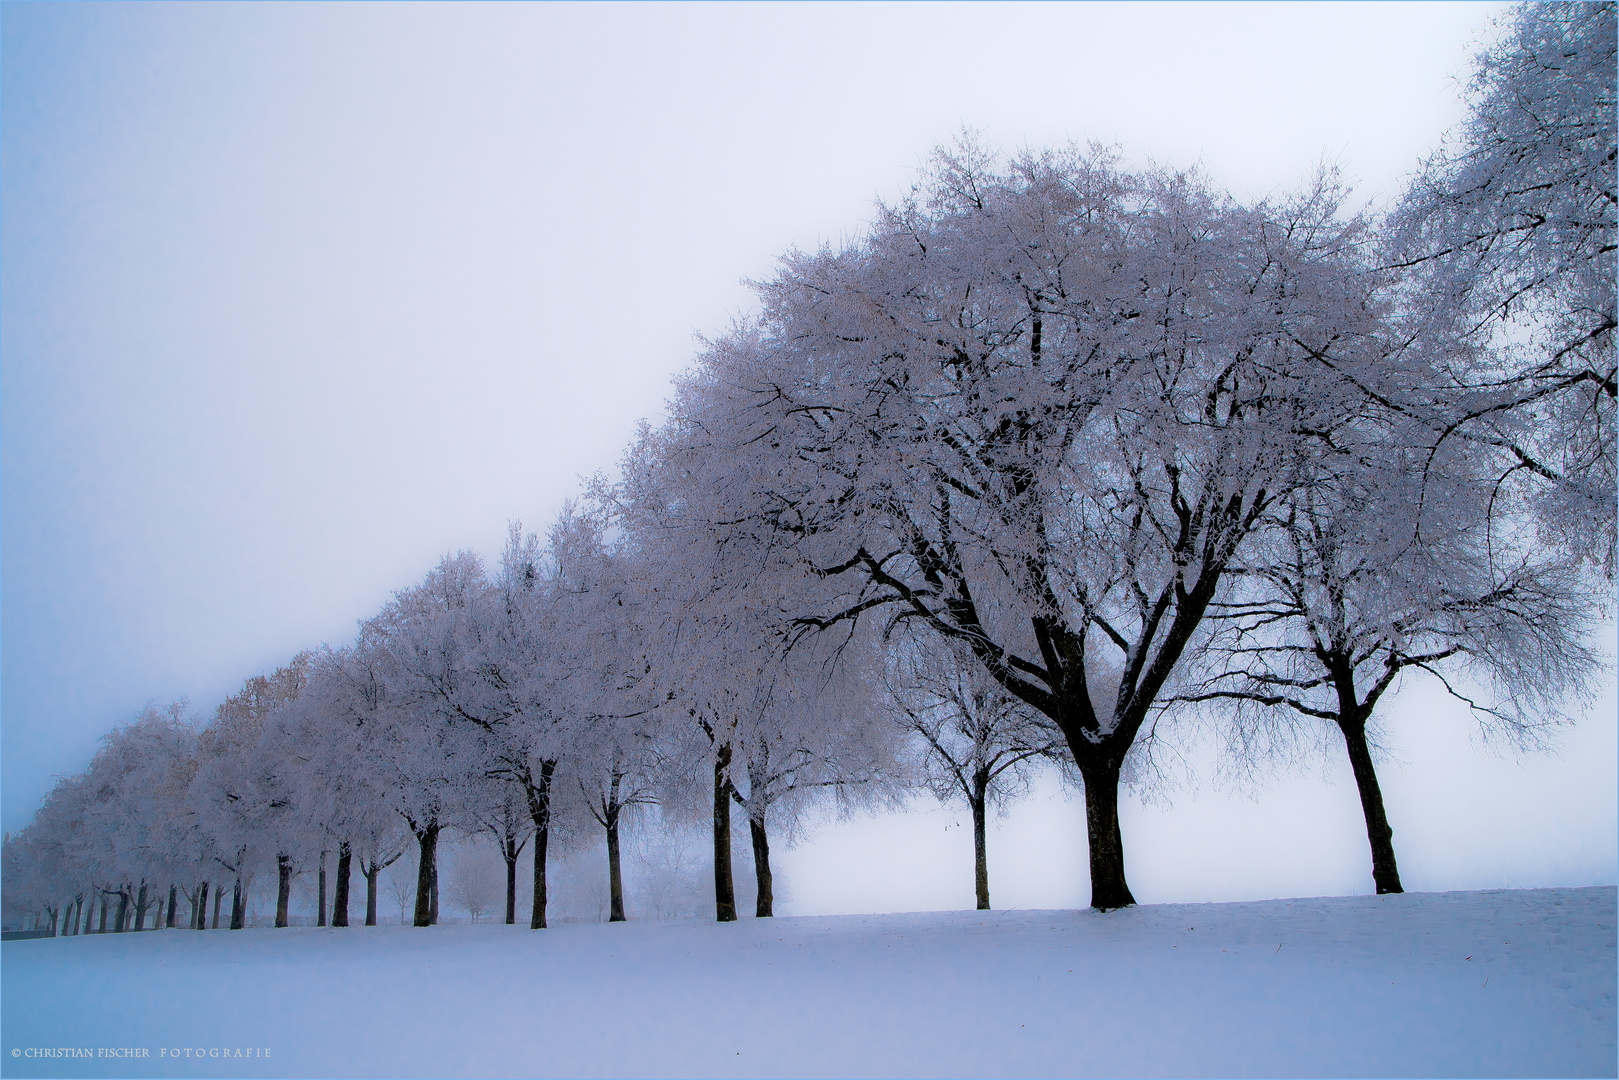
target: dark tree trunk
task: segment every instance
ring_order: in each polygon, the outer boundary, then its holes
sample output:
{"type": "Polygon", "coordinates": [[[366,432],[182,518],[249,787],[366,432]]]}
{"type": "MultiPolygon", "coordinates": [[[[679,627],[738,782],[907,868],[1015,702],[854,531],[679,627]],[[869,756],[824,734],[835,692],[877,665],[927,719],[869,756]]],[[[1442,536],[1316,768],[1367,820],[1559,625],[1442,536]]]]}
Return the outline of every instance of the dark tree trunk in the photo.
{"type": "Polygon", "coordinates": [[[143,880],[139,888],[133,925],[134,930],[141,931],[146,929],[146,916],[152,905],[149,895],[149,887],[147,882],[143,880]]]}
{"type": "Polygon", "coordinates": [[[242,878],[239,872],[235,878],[233,889],[233,900],[229,928],[234,931],[245,928],[245,898],[242,878]]]}
{"type": "Polygon", "coordinates": [[[209,882],[205,880],[200,883],[192,911],[192,930],[205,930],[207,926],[207,908],[209,889],[209,882]]]}
{"type": "Polygon", "coordinates": [[[327,926],[327,878],[326,863],[327,851],[323,850],[319,853],[318,870],[318,906],[317,927],[323,927],[327,926]]]}
{"type": "Polygon", "coordinates": [[[1091,907],[1104,911],[1133,905],[1135,901],[1126,882],[1118,807],[1118,793],[1121,763],[1105,759],[1094,763],[1079,762],[1083,782],[1087,816],[1090,873],[1092,890],[1091,907]]]}
{"type": "Polygon", "coordinates": [[[221,903],[224,893],[224,889],[220,888],[215,890],[211,928],[215,930],[219,929],[221,903]]]}
{"type": "Polygon", "coordinates": [[[1365,731],[1365,719],[1344,721],[1340,712],[1339,727],[1344,737],[1362,805],[1372,856],[1372,867],[1376,894],[1402,893],[1392,839],[1392,829],[1388,822],[1379,783],[1370,754],[1365,731]]]}
{"type": "Polygon", "coordinates": [[[377,925],[377,881],[381,868],[373,867],[367,871],[363,870],[367,886],[367,892],[365,925],[369,927],[377,925]]]}
{"type": "Polygon", "coordinates": [[[610,904],[609,922],[627,922],[624,908],[620,856],[619,829],[619,809],[615,807],[608,811],[606,829],[609,870],[610,904]]]}
{"type": "Polygon", "coordinates": [[[277,862],[278,868],[278,885],[275,927],[284,929],[288,924],[288,914],[292,876],[292,864],[289,856],[285,854],[278,854],[277,862]]]}
{"type": "Polygon", "coordinates": [[[546,911],[548,902],[546,868],[549,829],[547,825],[536,823],[533,854],[533,873],[531,911],[531,929],[539,929],[546,928],[546,911]]]}
{"type": "Polygon", "coordinates": [[[436,926],[439,920],[439,875],[436,860],[436,845],[429,886],[429,912],[430,924],[436,926]]]}
{"type": "Polygon", "coordinates": [[[165,928],[175,928],[176,918],[176,909],[178,897],[177,884],[171,883],[169,895],[167,916],[165,922],[165,928]]]}
{"type": "Polygon", "coordinates": [[[432,926],[432,896],[435,874],[436,848],[440,827],[436,821],[414,829],[419,845],[417,892],[413,924],[418,927],[432,926]]]}
{"type": "Polygon", "coordinates": [[[731,788],[728,771],[732,756],[731,747],[727,744],[718,747],[714,765],[713,821],[714,867],[716,922],[737,921],[731,860],[730,816],[731,788]]]}
{"type": "Polygon", "coordinates": [[[352,869],[352,853],[348,842],[344,841],[340,846],[337,866],[332,918],[332,927],[349,927],[350,884],[352,869]]]}
{"type": "Polygon", "coordinates": [[[99,923],[96,933],[103,934],[107,932],[108,910],[108,900],[104,893],[101,899],[99,918],[99,923]]]}
{"type": "Polygon", "coordinates": [[[985,775],[975,775],[973,779],[973,791],[969,798],[973,819],[975,858],[975,893],[977,910],[991,910],[987,864],[986,821],[986,793],[989,781],[985,775]]]}
{"type": "Polygon", "coordinates": [[[749,824],[754,860],[757,892],[755,913],[758,918],[773,917],[773,878],[770,862],[768,837],[762,811],[758,820],[750,813],[749,824]]]}
{"type": "Polygon", "coordinates": [[[506,866],[506,911],[505,924],[515,926],[517,865],[520,848],[513,838],[507,837],[503,844],[503,856],[506,866]]]}
{"type": "Polygon", "coordinates": [[[116,915],[115,926],[115,933],[127,932],[130,896],[127,890],[119,892],[119,902],[116,915]]]}
{"type": "Polygon", "coordinates": [[[549,832],[549,802],[550,788],[556,765],[554,759],[540,762],[540,775],[538,781],[524,784],[534,830],[532,905],[530,929],[546,929],[547,886],[546,867],[549,832]]]}

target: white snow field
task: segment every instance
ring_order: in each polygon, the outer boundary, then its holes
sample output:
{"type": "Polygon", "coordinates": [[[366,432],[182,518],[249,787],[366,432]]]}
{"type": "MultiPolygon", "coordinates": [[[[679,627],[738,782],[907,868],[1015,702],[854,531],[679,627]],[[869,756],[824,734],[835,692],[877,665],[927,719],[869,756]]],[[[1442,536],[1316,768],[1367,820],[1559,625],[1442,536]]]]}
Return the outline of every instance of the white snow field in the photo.
{"type": "Polygon", "coordinates": [[[3,1075],[12,1076],[1614,1076],[1616,1071],[1615,887],[1140,906],[1122,911],[1008,911],[800,917],[721,924],[689,922],[567,925],[540,932],[502,926],[158,932],[5,943],[3,947],[3,1075]],[[39,1057],[40,1048],[146,1050],[147,1057],[39,1057]]]}

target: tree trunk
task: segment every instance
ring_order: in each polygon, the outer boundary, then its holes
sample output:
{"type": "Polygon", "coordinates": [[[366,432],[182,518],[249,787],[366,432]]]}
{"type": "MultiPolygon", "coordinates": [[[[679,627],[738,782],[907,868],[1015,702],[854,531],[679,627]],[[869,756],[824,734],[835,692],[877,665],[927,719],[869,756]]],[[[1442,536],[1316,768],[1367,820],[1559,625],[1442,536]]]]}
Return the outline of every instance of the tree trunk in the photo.
{"type": "Polygon", "coordinates": [[[212,920],[212,929],[216,930],[219,928],[221,903],[224,892],[222,888],[215,890],[212,920]]]}
{"type": "Polygon", "coordinates": [[[607,813],[607,847],[609,867],[610,905],[609,922],[627,922],[624,908],[620,856],[619,829],[619,817],[618,808],[614,807],[607,813]]]}
{"type": "Polygon", "coordinates": [[[147,882],[143,880],[140,885],[136,906],[133,928],[137,931],[146,930],[146,916],[152,905],[149,895],[149,887],[147,882]]]}
{"type": "Polygon", "coordinates": [[[1118,793],[1121,763],[1105,760],[1089,764],[1079,763],[1083,780],[1087,818],[1092,908],[1104,911],[1130,906],[1136,903],[1126,882],[1118,808],[1118,793]]]}
{"type": "Polygon", "coordinates": [[[550,785],[556,766],[556,761],[541,761],[539,782],[525,784],[525,790],[535,831],[533,857],[533,884],[530,929],[546,929],[547,886],[546,870],[549,830],[549,801],[550,785]]]}
{"type": "Polygon", "coordinates": [[[99,923],[97,930],[97,934],[103,934],[107,932],[108,910],[108,897],[103,893],[100,904],[99,923]]]}
{"type": "Polygon", "coordinates": [[[713,820],[714,866],[716,922],[737,921],[735,902],[731,858],[730,813],[731,789],[728,771],[732,756],[730,744],[718,747],[714,765],[713,820]]]}
{"type": "Polygon", "coordinates": [[[417,894],[413,926],[422,927],[432,926],[432,895],[437,843],[440,827],[435,821],[420,828],[416,833],[419,843],[417,894]]]}
{"type": "Polygon", "coordinates": [[[973,776],[973,791],[969,798],[973,818],[975,857],[975,893],[977,910],[991,910],[987,864],[986,819],[986,793],[989,782],[987,776],[973,776]]]}
{"type": "Polygon", "coordinates": [[[435,845],[435,854],[429,884],[429,911],[430,925],[436,926],[439,920],[439,875],[436,860],[436,843],[435,845]]]}
{"type": "Polygon", "coordinates": [[[239,872],[235,878],[233,889],[233,900],[229,928],[234,931],[245,928],[245,899],[241,874],[239,872]]]}
{"type": "Polygon", "coordinates": [[[207,926],[207,907],[209,888],[209,882],[205,880],[200,883],[193,905],[192,918],[192,930],[205,930],[207,926]]]}
{"type": "Polygon", "coordinates": [[[327,880],[326,863],[327,851],[323,850],[319,853],[318,870],[318,906],[317,927],[323,927],[327,926],[327,880]]]}
{"type": "Polygon", "coordinates": [[[348,841],[343,841],[340,846],[337,866],[332,918],[332,927],[349,927],[350,882],[352,869],[352,853],[348,841]]]}
{"type": "Polygon", "coordinates": [[[1388,822],[1380,788],[1370,754],[1365,732],[1365,720],[1344,721],[1340,712],[1339,728],[1344,737],[1358,789],[1371,849],[1374,883],[1377,894],[1402,893],[1392,839],[1392,829],[1388,822]]]}
{"type": "Polygon", "coordinates": [[[177,885],[172,882],[169,891],[168,910],[165,922],[165,928],[175,928],[176,914],[176,909],[178,897],[177,885]]]}
{"type": "Polygon", "coordinates": [[[130,895],[127,890],[119,892],[119,902],[116,915],[115,926],[115,933],[122,933],[127,931],[130,895]]]}
{"type": "Polygon", "coordinates": [[[362,867],[367,884],[367,892],[365,926],[372,927],[377,925],[376,909],[377,905],[377,881],[381,868],[373,867],[367,871],[362,867]]]}
{"type": "Polygon", "coordinates": [[[505,924],[515,926],[517,859],[520,851],[512,837],[507,837],[503,844],[503,856],[506,866],[506,911],[505,924]]]}
{"type": "Polygon", "coordinates": [[[546,910],[548,902],[546,868],[549,829],[547,825],[536,822],[533,853],[533,874],[530,929],[546,929],[546,910]]]}
{"type": "Polygon", "coordinates": [[[773,876],[770,864],[769,847],[765,821],[761,810],[759,821],[750,813],[749,824],[754,860],[757,892],[756,901],[756,918],[773,917],[773,876]]]}
{"type": "Polygon", "coordinates": [[[275,927],[284,929],[288,924],[288,913],[292,875],[292,864],[289,856],[285,854],[278,854],[277,862],[278,870],[278,885],[275,927]]]}

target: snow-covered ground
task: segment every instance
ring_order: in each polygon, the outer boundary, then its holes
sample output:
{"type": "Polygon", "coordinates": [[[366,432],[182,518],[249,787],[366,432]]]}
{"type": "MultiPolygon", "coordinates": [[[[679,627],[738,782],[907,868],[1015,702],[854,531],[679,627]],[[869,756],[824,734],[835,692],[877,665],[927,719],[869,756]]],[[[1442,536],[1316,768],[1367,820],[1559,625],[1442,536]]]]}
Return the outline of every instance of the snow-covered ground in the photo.
{"type": "Polygon", "coordinates": [[[501,926],[159,932],[4,944],[2,1073],[7,1076],[487,1076],[1464,1075],[1615,1076],[1616,888],[1607,887],[1349,897],[1140,907],[1122,911],[1003,911],[801,917],[719,924],[691,922],[567,925],[538,933],[501,926]],[[144,1048],[146,1057],[30,1057],[40,1048],[144,1048]]]}

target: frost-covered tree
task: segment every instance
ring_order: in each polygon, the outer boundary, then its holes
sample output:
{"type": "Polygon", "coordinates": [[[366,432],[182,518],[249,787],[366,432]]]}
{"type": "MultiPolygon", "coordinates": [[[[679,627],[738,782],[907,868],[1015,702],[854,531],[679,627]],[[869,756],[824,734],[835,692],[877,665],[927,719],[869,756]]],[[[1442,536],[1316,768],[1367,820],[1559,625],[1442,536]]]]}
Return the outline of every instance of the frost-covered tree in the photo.
{"type": "MultiPolygon", "coordinates": [[[[1461,439],[1495,454],[1501,479],[1518,482],[1545,538],[1594,560],[1614,575],[1616,534],[1616,223],[1619,219],[1616,173],[1616,9],[1613,2],[1516,4],[1503,18],[1498,40],[1479,54],[1468,90],[1469,117],[1425,165],[1390,219],[1386,259],[1412,275],[1407,297],[1413,328],[1442,358],[1448,381],[1434,427],[1438,441],[1461,439]]],[[[1498,508],[1511,508],[1517,498],[1498,498],[1498,508]]]]}
{"type": "Polygon", "coordinates": [[[278,872],[278,891],[289,879],[292,852],[286,850],[286,835],[277,831],[289,812],[286,762],[264,752],[265,721],[273,711],[297,697],[307,680],[308,654],[301,654],[269,675],[254,676],[217,707],[215,717],[199,736],[198,763],[187,794],[200,834],[202,851],[233,878],[230,929],[245,928],[247,895],[255,869],[263,860],[275,858],[278,872]]]}
{"type": "Polygon", "coordinates": [[[764,317],[712,344],[680,387],[666,439],[692,494],[726,534],[793,546],[823,586],[805,593],[798,626],[839,634],[872,615],[919,625],[968,651],[1012,695],[1052,720],[1063,733],[1085,787],[1093,906],[1131,904],[1116,802],[1126,756],[1194,643],[1238,553],[1274,500],[1307,479],[1310,459],[1329,452],[1334,432],[1395,391],[1402,369],[1366,264],[1364,223],[1340,213],[1340,194],[1328,181],[1272,203],[1241,207],[1196,176],[1123,172],[1103,153],[1032,153],[1002,165],[970,146],[940,156],[915,197],[883,212],[871,235],[841,251],[789,255],[779,276],[761,286],[764,317]],[[1120,676],[1112,700],[1095,702],[1086,674],[1096,653],[1120,676]]]}
{"type": "Polygon", "coordinates": [[[726,922],[737,917],[731,862],[731,811],[739,807],[747,817],[755,875],[755,915],[766,918],[774,912],[769,830],[776,826],[792,836],[798,816],[816,793],[833,792],[846,803],[890,795],[896,780],[896,742],[861,679],[867,665],[836,662],[840,655],[871,652],[869,634],[842,641],[798,637],[793,617],[815,577],[784,548],[727,533],[713,518],[703,493],[687,489],[691,479],[667,433],[644,430],[626,458],[623,481],[612,493],[600,493],[627,532],[625,555],[635,567],[646,613],[648,676],[662,705],[663,797],[673,812],[703,802],[713,839],[716,918],[726,922]],[[699,777],[707,799],[692,798],[699,777]]]}
{"type": "Polygon", "coordinates": [[[1588,693],[1599,665],[1588,644],[1596,600],[1571,559],[1535,547],[1513,549],[1492,526],[1488,509],[1494,480],[1466,451],[1435,459],[1420,451],[1400,450],[1392,433],[1382,445],[1362,447],[1350,466],[1277,502],[1257,543],[1247,548],[1241,566],[1245,586],[1216,612],[1227,629],[1203,661],[1209,677],[1182,700],[1232,705],[1230,738],[1240,757],[1272,756],[1300,733],[1326,722],[1336,728],[1352,766],[1370,843],[1374,884],[1378,894],[1402,892],[1392,835],[1374,763],[1377,706],[1407,675],[1426,674],[1471,708],[1487,732],[1530,747],[1588,693]],[[1494,700],[1480,701],[1456,676],[1484,685],[1494,700]]]}
{"type": "Polygon", "coordinates": [[[353,651],[357,685],[375,720],[366,748],[388,772],[384,786],[417,842],[418,889],[415,922],[419,927],[436,924],[438,905],[437,848],[442,831],[468,823],[468,800],[488,766],[474,726],[462,724],[468,694],[475,692],[474,657],[466,627],[487,585],[480,558],[470,552],[445,557],[417,586],[399,591],[379,615],[365,623],[353,651]]]}

